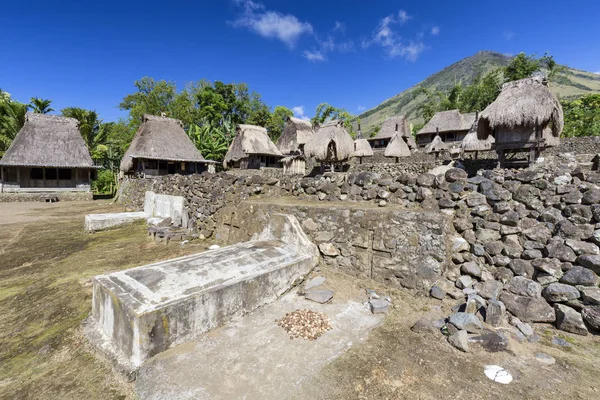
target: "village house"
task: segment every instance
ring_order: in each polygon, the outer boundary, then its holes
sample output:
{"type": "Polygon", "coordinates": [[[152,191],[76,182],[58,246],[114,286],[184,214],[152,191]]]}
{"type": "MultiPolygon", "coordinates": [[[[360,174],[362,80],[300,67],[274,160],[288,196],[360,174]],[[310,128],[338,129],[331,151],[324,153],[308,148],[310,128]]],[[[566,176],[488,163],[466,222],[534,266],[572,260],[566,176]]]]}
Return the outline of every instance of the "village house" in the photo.
{"type": "Polygon", "coordinates": [[[373,137],[367,139],[373,149],[381,149],[386,148],[394,136],[399,133],[400,135],[408,146],[410,150],[417,148],[417,145],[413,138],[410,126],[405,115],[401,115],[397,116],[393,116],[387,119],[382,125],[378,133],[373,137]]]}
{"type": "Polygon", "coordinates": [[[343,122],[338,120],[334,120],[325,123],[317,128],[318,129],[305,145],[305,153],[307,157],[313,157],[320,163],[322,168],[326,165],[330,165],[332,172],[336,167],[341,168],[344,163],[354,156],[354,141],[348,132],[344,129],[343,122]]]}
{"type": "Polygon", "coordinates": [[[78,120],[71,118],[45,114],[28,113],[23,126],[0,161],[1,178],[0,183],[0,192],[90,192],[92,175],[95,169],[92,159],[78,128],[78,120]]]}
{"type": "Polygon", "coordinates": [[[433,141],[436,135],[439,135],[441,140],[446,144],[451,146],[462,141],[469,131],[476,119],[476,113],[470,113],[462,114],[457,110],[449,110],[447,111],[437,112],[417,134],[417,140],[419,147],[424,147],[433,141]]]}
{"type": "Polygon", "coordinates": [[[187,174],[200,173],[209,169],[208,166],[214,162],[205,159],[183,130],[183,123],[179,120],[162,116],[147,115],[143,116],[142,123],[132,141],[121,162],[120,167],[122,174],[129,175],[136,174],[143,177],[148,177],[172,174],[187,174]]]}
{"type": "Polygon", "coordinates": [[[283,155],[281,152],[268,136],[265,128],[258,126],[241,124],[236,127],[237,133],[231,144],[223,162],[224,168],[254,169],[267,168],[282,168],[279,162],[283,155]]]}
{"type": "Polygon", "coordinates": [[[541,77],[532,77],[504,84],[501,92],[494,102],[483,110],[478,121],[477,134],[478,140],[488,140],[491,135],[495,138],[494,148],[498,154],[498,165],[503,166],[508,155],[524,152],[528,153],[528,162],[530,166],[539,156],[541,151],[546,148],[559,145],[559,138],[564,126],[563,111],[560,102],[547,86],[547,81],[541,77]]]}
{"type": "Polygon", "coordinates": [[[359,158],[359,163],[363,164],[362,163],[362,159],[365,157],[372,157],[374,154],[373,150],[370,145],[368,141],[364,137],[360,129],[360,124],[358,130],[358,134],[354,142],[354,156],[359,158]]]}
{"type": "Polygon", "coordinates": [[[289,116],[288,115],[283,132],[276,142],[276,146],[284,156],[280,161],[283,166],[284,173],[289,174],[305,174],[306,164],[306,160],[304,154],[304,147],[307,141],[311,138],[314,133],[311,123],[308,121],[289,116]]]}

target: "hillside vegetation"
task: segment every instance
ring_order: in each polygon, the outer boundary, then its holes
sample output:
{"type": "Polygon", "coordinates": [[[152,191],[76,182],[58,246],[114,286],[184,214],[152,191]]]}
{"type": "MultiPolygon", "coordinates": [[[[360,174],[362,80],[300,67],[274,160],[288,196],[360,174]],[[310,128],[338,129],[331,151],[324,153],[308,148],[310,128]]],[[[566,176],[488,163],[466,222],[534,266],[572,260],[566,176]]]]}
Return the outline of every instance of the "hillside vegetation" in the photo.
{"type": "MultiPolygon", "coordinates": [[[[461,60],[428,77],[423,81],[412,87],[385,101],[376,107],[359,115],[363,132],[370,132],[391,116],[401,114],[406,114],[410,122],[417,124],[423,122],[417,111],[419,106],[426,98],[424,94],[417,94],[423,89],[443,91],[449,91],[455,84],[460,83],[466,85],[473,83],[477,76],[485,74],[497,68],[507,66],[512,58],[499,53],[488,51],[480,51],[474,55],[461,60]]],[[[596,93],[600,93],[600,75],[567,67],[563,73],[554,82],[550,89],[560,98],[573,98],[578,96],[596,93]]]]}

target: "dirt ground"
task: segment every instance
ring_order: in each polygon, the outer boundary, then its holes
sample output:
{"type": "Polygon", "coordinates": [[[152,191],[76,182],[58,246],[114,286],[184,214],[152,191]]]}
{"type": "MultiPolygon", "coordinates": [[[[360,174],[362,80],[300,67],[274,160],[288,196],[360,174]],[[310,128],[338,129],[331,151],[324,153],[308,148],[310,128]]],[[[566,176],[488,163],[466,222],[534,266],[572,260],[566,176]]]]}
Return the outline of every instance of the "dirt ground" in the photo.
{"type": "MultiPolygon", "coordinates": [[[[121,211],[119,207],[105,201],[45,204],[37,203],[0,204],[0,399],[134,399],[133,383],[113,372],[109,364],[90,349],[81,333],[81,323],[88,316],[91,306],[91,276],[200,251],[211,243],[197,242],[185,246],[156,244],[149,239],[142,224],[90,235],[83,232],[83,215],[92,212],[121,211]]],[[[539,343],[522,343],[512,340],[508,351],[491,353],[479,348],[470,353],[462,353],[450,346],[442,334],[418,334],[409,329],[422,315],[433,319],[450,315],[450,308],[457,303],[450,300],[441,302],[405,291],[385,289],[373,283],[324,270],[329,286],[338,293],[363,294],[365,288],[373,288],[392,297],[393,307],[382,325],[372,330],[367,340],[353,345],[346,353],[334,360],[312,378],[299,386],[296,398],[311,399],[586,399],[600,399],[600,384],[597,365],[600,360],[600,338],[596,336],[585,337],[559,332],[547,325],[536,325],[535,329],[541,338],[539,343]],[[497,364],[507,369],[516,378],[508,386],[489,381],[482,372],[486,364],[497,364]],[[534,355],[540,351],[556,358],[556,364],[548,366],[537,361],[534,355]],[[551,339],[557,335],[567,340],[572,346],[562,347],[551,344],[551,339]]]]}

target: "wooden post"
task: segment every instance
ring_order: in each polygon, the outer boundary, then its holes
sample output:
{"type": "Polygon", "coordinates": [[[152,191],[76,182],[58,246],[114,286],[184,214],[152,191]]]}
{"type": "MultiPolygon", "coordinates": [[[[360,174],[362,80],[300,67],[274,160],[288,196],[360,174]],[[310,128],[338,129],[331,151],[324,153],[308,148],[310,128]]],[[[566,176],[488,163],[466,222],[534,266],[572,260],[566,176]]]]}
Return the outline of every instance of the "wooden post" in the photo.
{"type": "Polygon", "coordinates": [[[530,148],[529,155],[529,167],[532,168],[534,164],[535,160],[535,146],[533,146],[530,148]]]}
{"type": "Polygon", "coordinates": [[[19,187],[20,189],[21,185],[21,181],[20,177],[21,167],[16,167],[17,169],[17,179],[19,187]]]}
{"type": "Polygon", "coordinates": [[[60,169],[56,168],[56,187],[60,187],[59,178],[59,174],[58,176],[59,170],[60,169]]]}
{"type": "Polygon", "coordinates": [[[1,167],[0,165],[0,194],[3,190],[4,180],[4,167],[1,167]]]}

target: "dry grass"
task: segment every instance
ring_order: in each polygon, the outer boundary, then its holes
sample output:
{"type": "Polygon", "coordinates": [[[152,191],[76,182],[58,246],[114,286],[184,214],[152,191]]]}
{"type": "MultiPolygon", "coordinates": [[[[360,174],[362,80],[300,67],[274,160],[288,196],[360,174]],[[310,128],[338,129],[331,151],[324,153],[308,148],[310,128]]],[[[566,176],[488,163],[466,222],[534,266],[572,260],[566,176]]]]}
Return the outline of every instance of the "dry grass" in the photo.
{"type": "MultiPolygon", "coordinates": [[[[0,226],[1,257],[0,268],[0,398],[120,399],[132,397],[129,385],[111,371],[111,367],[91,353],[80,331],[81,322],[89,315],[91,307],[91,276],[196,252],[206,247],[206,243],[196,243],[185,246],[156,244],[147,236],[143,225],[131,225],[124,228],[90,235],[83,232],[83,215],[99,208],[95,203],[64,203],[59,206],[37,209],[34,213],[45,212],[50,217],[48,221],[33,220],[0,226]]],[[[100,206],[104,211],[108,206],[100,206]]]]}

